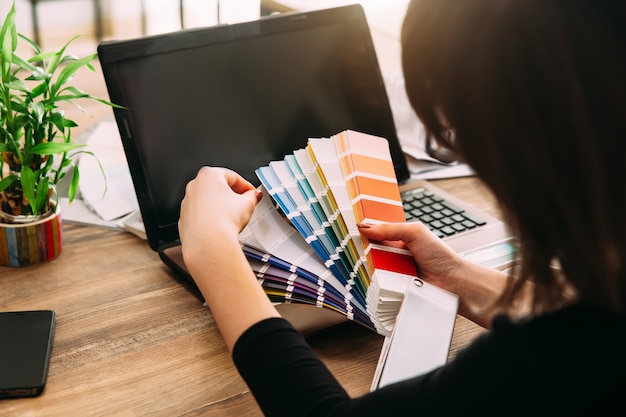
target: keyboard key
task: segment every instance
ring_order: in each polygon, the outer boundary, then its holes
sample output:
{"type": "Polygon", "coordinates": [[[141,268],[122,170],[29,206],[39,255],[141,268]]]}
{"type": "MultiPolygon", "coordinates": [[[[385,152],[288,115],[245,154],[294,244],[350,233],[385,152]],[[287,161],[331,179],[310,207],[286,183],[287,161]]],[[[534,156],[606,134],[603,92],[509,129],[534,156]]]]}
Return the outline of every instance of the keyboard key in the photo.
{"type": "Polygon", "coordinates": [[[475,222],[468,220],[466,220],[461,223],[461,224],[467,228],[470,229],[478,226],[477,225],[475,222]]]}
{"type": "Polygon", "coordinates": [[[477,218],[466,212],[466,213],[463,214],[467,219],[475,223],[476,225],[481,226],[486,224],[486,221],[477,218]]]}
{"type": "Polygon", "coordinates": [[[460,223],[456,223],[451,226],[453,228],[458,232],[459,232],[463,231],[468,229],[460,223]]]}
{"type": "Polygon", "coordinates": [[[431,226],[435,229],[440,229],[446,226],[445,224],[438,220],[435,220],[431,222],[430,225],[431,226]]]}
{"type": "Polygon", "coordinates": [[[453,228],[449,226],[445,226],[445,227],[439,230],[447,236],[449,236],[457,233],[457,231],[453,228]]]}
{"type": "Polygon", "coordinates": [[[466,231],[486,224],[486,221],[475,217],[460,207],[453,203],[427,189],[422,188],[402,195],[405,216],[407,221],[419,221],[426,225],[429,229],[439,237],[442,238],[466,231]]]}
{"type": "Polygon", "coordinates": [[[440,203],[450,210],[456,213],[460,213],[465,211],[461,208],[448,201],[447,201],[440,203]]]}

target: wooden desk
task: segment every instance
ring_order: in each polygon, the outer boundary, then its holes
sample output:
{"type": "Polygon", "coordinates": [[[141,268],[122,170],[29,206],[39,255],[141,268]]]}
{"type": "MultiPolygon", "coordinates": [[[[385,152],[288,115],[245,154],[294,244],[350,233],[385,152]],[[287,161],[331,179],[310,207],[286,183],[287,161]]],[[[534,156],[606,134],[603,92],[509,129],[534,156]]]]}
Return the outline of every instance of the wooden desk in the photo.
{"type": "MultiPolygon", "coordinates": [[[[0,310],[53,309],[57,314],[57,325],[46,387],[42,395],[33,399],[0,400],[0,416],[112,416],[119,417],[142,416],[257,416],[261,414],[247,387],[236,371],[211,314],[201,303],[194,288],[174,275],[143,240],[124,232],[65,224],[63,228],[63,251],[59,258],[47,264],[19,269],[0,267],[0,310]]],[[[369,389],[382,342],[382,337],[358,325],[352,323],[311,338],[309,342],[351,395],[365,394],[369,389]]],[[[493,209],[489,197],[474,178],[438,181],[440,186],[485,208],[493,209]]],[[[451,357],[483,329],[459,316],[454,332],[451,357]]]]}

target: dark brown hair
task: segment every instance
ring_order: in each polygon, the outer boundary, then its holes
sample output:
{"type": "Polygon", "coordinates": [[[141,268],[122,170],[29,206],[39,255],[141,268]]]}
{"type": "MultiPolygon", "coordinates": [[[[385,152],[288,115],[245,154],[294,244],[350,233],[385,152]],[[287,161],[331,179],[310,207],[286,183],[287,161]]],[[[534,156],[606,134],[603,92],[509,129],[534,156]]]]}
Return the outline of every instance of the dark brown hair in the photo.
{"type": "Polygon", "coordinates": [[[626,306],[626,27],[626,2],[613,0],[413,0],[409,5],[402,32],[402,61],[408,97],[419,118],[440,143],[453,148],[474,170],[495,195],[512,230],[519,240],[522,259],[517,279],[512,279],[500,302],[506,305],[513,300],[525,279],[535,281],[534,311],[539,312],[563,302],[562,286],[551,265],[557,263],[581,300],[623,313],[626,306]],[[450,129],[454,132],[454,142],[444,133],[450,129]]]}

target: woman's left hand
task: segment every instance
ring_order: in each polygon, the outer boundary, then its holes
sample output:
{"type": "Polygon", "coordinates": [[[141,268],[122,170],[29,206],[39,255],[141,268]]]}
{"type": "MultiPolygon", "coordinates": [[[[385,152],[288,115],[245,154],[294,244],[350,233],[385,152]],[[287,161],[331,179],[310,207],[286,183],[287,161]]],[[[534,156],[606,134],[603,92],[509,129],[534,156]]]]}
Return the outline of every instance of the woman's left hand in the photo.
{"type": "Polygon", "coordinates": [[[194,262],[190,257],[192,252],[209,253],[215,253],[225,239],[236,239],[238,234],[247,224],[258,201],[262,198],[262,193],[249,182],[233,171],[225,168],[203,167],[198,172],[197,177],[188,183],[185,191],[185,195],[181,205],[180,217],[178,225],[180,238],[183,245],[183,251],[186,256],[185,262],[194,262]]]}

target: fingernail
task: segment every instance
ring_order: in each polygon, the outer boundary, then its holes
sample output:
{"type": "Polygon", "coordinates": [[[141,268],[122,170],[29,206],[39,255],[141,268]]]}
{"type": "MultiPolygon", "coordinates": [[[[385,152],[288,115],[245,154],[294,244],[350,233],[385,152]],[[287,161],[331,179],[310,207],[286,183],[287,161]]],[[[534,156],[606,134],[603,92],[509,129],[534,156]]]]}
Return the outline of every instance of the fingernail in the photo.
{"type": "Polygon", "coordinates": [[[357,223],[357,228],[362,229],[369,229],[371,226],[369,224],[363,223],[357,223]]]}

